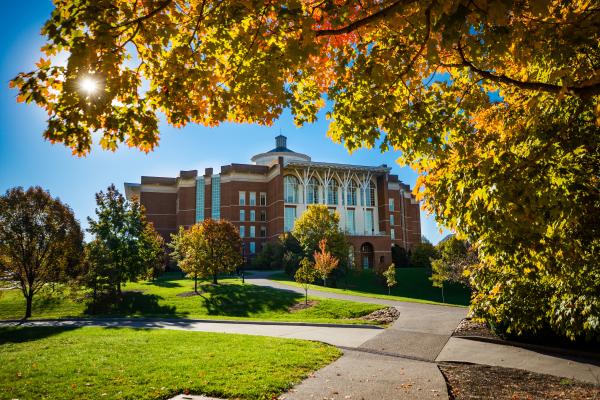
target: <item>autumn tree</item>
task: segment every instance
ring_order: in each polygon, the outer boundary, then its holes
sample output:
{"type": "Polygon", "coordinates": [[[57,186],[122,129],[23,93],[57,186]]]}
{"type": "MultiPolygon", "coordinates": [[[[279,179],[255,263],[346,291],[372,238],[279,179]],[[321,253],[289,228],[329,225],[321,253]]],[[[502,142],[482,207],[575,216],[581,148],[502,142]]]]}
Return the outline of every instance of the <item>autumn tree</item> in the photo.
{"type": "Polygon", "coordinates": [[[393,263],[383,272],[383,276],[384,276],[386,280],[386,284],[388,288],[388,295],[392,294],[391,293],[391,288],[397,284],[396,277],[396,268],[394,264],[393,263]]]}
{"type": "Polygon", "coordinates": [[[314,121],[328,98],[329,137],[351,149],[376,146],[401,152],[399,163],[413,167],[420,175],[415,188],[427,211],[434,213],[439,222],[462,234],[479,249],[481,261],[471,275],[477,295],[473,299],[473,311],[491,321],[509,321],[506,330],[517,333],[534,333],[544,329],[569,337],[600,337],[600,271],[596,268],[599,250],[600,88],[600,16],[596,3],[584,0],[440,0],[290,1],[266,2],[193,0],[183,3],[172,0],[139,2],[58,0],[54,11],[42,30],[48,39],[35,71],[20,74],[10,83],[19,90],[18,101],[35,102],[50,113],[45,138],[68,145],[79,155],[90,151],[93,132],[100,132],[100,145],[111,150],[123,142],[149,152],[158,143],[158,114],[163,113],[171,125],[182,126],[191,122],[212,126],[224,121],[270,124],[288,107],[299,125],[314,121]],[[66,65],[57,56],[60,52],[69,56],[66,65]],[[536,296],[528,296],[530,286],[537,290],[536,296]]]}
{"type": "Polygon", "coordinates": [[[70,208],[39,187],[31,187],[25,191],[20,187],[7,190],[0,200],[0,273],[18,283],[26,302],[25,318],[31,317],[33,299],[36,294],[53,283],[63,283],[78,273],[78,265],[82,256],[83,234],[79,224],[70,208]]]}
{"type": "Polygon", "coordinates": [[[335,212],[331,213],[326,205],[309,205],[308,209],[296,220],[292,233],[294,237],[298,240],[306,256],[310,256],[319,250],[319,244],[325,238],[327,250],[346,268],[349,249],[349,243],[344,233],[339,226],[339,214],[335,212]]]}
{"type": "Polygon", "coordinates": [[[218,274],[232,271],[243,262],[241,254],[241,240],[237,228],[228,221],[208,219],[197,223],[187,230],[180,230],[178,234],[173,236],[173,256],[178,262],[183,271],[195,277],[212,277],[213,283],[218,284],[218,274]]]}
{"type": "Polygon", "coordinates": [[[303,287],[305,291],[305,305],[308,305],[308,290],[310,286],[315,280],[317,277],[317,272],[315,268],[313,263],[305,256],[300,262],[300,267],[296,271],[294,277],[295,281],[303,287]]]}
{"type": "Polygon", "coordinates": [[[89,226],[88,231],[94,236],[88,254],[88,285],[96,291],[103,291],[115,292],[121,296],[121,285],[128,281],[135,281],[143,277],[163,259],[162,248],[162,241],[144,215],[144,209],[137,200],[129,201],[116,189],[114,185],[110,185],[105,192],[101,191],[95,195],[97,206],[95,210],[96,218],[88,218],[89,226]]]}
{"type": "Polygon", "coordinates": [[[319,251],[315,251],[313,255],[314,263],[314,268],[320,276],[323,281],[323,286],[326,286],[326,278],[330,275],[332,271],[338,267],[339,261],[331,252],[327,250],[327,239],[322,239],[319,243],[319,251]]]}

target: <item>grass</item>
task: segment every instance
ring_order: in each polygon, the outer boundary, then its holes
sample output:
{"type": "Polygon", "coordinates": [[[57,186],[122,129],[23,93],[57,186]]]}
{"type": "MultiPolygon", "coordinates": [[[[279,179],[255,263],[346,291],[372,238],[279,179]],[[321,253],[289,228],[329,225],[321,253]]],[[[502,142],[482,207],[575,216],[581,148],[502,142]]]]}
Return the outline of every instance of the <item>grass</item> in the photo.
{"type": "Polygon", "coordinates": [[[33,398],[72,399],[166,399],[184,392],[229,398],[254,399],[272,399],[314,371],[330,363],[342,354],[339,350],[329,345],[307,341],[240,335],[162,330],[138,330],[123,328],[89,328],[71,329],[51,327],[24,328],[0,328],[0,394],[0,399],[33,398]]]}
{"type": "MultiPolygon", "coordinates": [[[[355,319],[385,306],[336,300],[312,298],[319,301],[316,305],[306,309],[290,312],[289,308],[304,300],[302,295],[296,293],[248,284],[242,285],[239,279],[222,279],[217,286],[204,281],[200,288],[202,295],[182,297],[181,293],[189,293],[193,291],[193,280],[182,278],[180,273],[168,273],[153,282],[128,283],[123,289],[124,293],[121,301],[105,303],[95,310],[89,308],[88,302],[78,301],[64,294],[41,294],[34,298],[32,318],[48,319],[53,318],[108,317],[146,317],[169,318],[212,319],[279,321],[297,322],[344,323],[351,324],[365,321],[355,319]]],[[[0,301],[0,319],[21,319],[25,309],[24,297],[18,290],[4,291],[0,301]]]]}
{"type": "MultiPolygon", "coordinates": [[[[333,288],[316,285],[311,285],[311,289],[328,292],[401,301],[435,304],[440,304],[468,306],[470,298],[470,290],[459,284],[445,284],[444,290],[445,302],[442,302],[442,296],[441,289],[432,286],[427,269],[423,268],[397,268],[396,274],[397,285],[392,288],[390,296],[386,286],[379,281],[379,277],[372,271],[352,271],[348,277],[347,288],[342,288],[347,284],[343,278],[339,283],[340,288],[333,288]]],[[[284,273],[276,273],[268,278],[285,284],[300,287],[294,280],[284,273]]]]}

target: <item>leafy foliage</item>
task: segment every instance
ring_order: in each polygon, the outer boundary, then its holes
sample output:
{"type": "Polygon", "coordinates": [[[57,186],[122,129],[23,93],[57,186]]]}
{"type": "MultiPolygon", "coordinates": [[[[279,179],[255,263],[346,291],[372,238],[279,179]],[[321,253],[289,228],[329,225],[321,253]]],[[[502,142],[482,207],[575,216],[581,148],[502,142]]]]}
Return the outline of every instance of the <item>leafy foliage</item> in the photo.
{"type": "Polygon", "coordinates": [[[70,208],[39,187],[31,187],[25,191],[20,186],[8,190],[0,199],[0,273],[18,283],[26,302],[25,318],[31,317],[33,297],[49,284],[64,282],[80,273],[79,265],[82,254],[83,234],[79,224],[70,208]]]}
{"type": "Polygon", "coordinates": [[[129,281],[135,281],[146,276],[158,267],[164,260],[163,241],[146,219],[143,208],[138,201],[127,201],[114,185],[110,185],[105,192],[101,191],[96,194],[97,207],[95,211],[96,219],[88,218],[89,226],[88,231],[95,237],[86,247],[86,265],[87,269],[85,281],[86,285],[94,290],[94,302],[98,293],[114,293],[121,294],[121,285],[129,281]]]}
{"type": "Polygon", "coordinates": [[[278,269],[282,267],[283,263],[283,259],[285,248],[280,240],[265,243],[262,247],[261,251],[252,259],[252,267],[255,269],[278,269]]]}
{"type": "Polygon", "coordinates": [[[449,281],[469,285],[468,273],[467,269],[479,262],[476,250],[465,241],[459,239],[454,235],[436,245],[439,258],[431,261],[432,273],[432,280],[435,287],[442,287],[444,281],[449,281]]]}
{"type": "Polygon", "coordinates": [[[402,247],[397,245],[393,245],[391,249],[392,260],[394,264],[398,267],[410,267],[410,254],[407,250],[402,247]]]}
{"type": "Polygon", "coordinates": [[[317,272],[320,276],[323,281],[323,286],[326,286],[326,278],[330,275],[332,271],[338,267],[339,261],[331,252],[327,251],[326,246],[327,242],[326,239],[322,239],[319,243],[319,251],[315,251],[313,255],[314,261],[314,267],[317,272]]]}
{"type": "Polygon", "coordinates": [[[187,230],[180,228],[179,232],[172,236],[171,248],[173,248],[172,257],[176,260],[183,271],[196,278],[201,277],[212,277],[214,285],[218,283],[217,278],[218,274],[232,271],[244,262],[241,255],[241,239],[235,226],[228,221],[208,219],[197,223],[187,230]]]}
{"type": "Polygon", "coordinates": [[[298,240],[303,250],[304,254],[308,256],[314,254],[319,248],[319,243],[324,239],[326,243],[327,250],[337,259],[343,272],[348,268],[348,263],[349,243],[344,233],[339,226],[339,215],[336,213],[331,213],[326,205],[310,205],[307,210],[296,221],[292,232],[294,237],[298,240]]]}
{"type": "Polygon", "coordinates": [[[438,254],[434,246],[430,243],[423,242],[419,244],[413,248],[410,254],[410,266],[420,268],[431,268],[431,260],[437,258],[438,254]]]}
{"type": "Polygon", "coordinates": [[[394,264],[392,263],[387,269],[387,270],[383,272],[383,276],[384,276],[386,280],[386,284],[388,288],[388,295],[392,294],[391,293],[391,288],[397,284],[396,277],[396,268],[394,264]]]}
{"type": "Polygon", "coordinates": [[[317,272],[315,268],[313,263],[305,256],[300,262],[300,266],[295,273],[294,277],[295,281],[303,287],[305,291],[305,304],[308,305],[308,290],[310,286],[315,280],[317,277],[317,272]]]}

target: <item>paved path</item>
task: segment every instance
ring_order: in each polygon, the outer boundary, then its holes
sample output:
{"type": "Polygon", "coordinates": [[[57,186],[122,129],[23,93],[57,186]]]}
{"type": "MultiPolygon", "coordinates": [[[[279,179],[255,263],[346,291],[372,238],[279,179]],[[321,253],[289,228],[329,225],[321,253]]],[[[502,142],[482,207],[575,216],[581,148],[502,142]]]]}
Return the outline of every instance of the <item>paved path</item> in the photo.
{"type": "Polygon", "coordinates": [[[453,337],[449,341],[435,361],[456,361],[520,369],[567,378],[600,385],[600,359],[594,362],[574,357],[558,356],[518,347],[477,341],[453,337]]]}
{"type": "MultiPolygon", "coordinates": [[[[371,339],[383,331],[383,328],[377,327],[325,324],[277,323],[272,323],[237,321],[166,319],[116,319],[64,320],[49,320],[29,321],[20,326],[44,326],[83,327],[88,326],[111,327],[148,328],[182,330],[222,333],[242,334],[310,340],[323,342],[339,347],[354,348],[371,339]]],[[[17,325],[18,323],[1,322],[0,326],[17,325]]]]}

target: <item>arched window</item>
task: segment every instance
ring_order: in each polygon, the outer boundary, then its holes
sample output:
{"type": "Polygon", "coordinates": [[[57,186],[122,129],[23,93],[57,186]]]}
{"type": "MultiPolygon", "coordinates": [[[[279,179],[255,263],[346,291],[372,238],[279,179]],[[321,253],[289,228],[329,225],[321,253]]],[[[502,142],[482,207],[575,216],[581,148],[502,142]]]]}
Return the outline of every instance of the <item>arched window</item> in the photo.
{"type": "Polygon", "coordinates": [[[327,202],[327,204],[332,205],[337,205],[338,203],[338,184],[336,180],[332,178],[328,185],[327,202]]]}
{"type": "Polygon", "coordinates": [[[316,178],[313,177],[308,181],[307,186],[307,199],[306,204],[318,204],[319,202],[319,184],[316,178]]]}
{"type": "Polygon", "coordinates": [[[356,206],[357,204],[357,186],[353,179],[351,180],[348,185],[347,192],[347,198],[346,205],[349,206],[356,206]]]}
{"type": "Polygon", "coordinates": [[[298,191],[299,183],[297,178],[290,175],[284,176],[284,197],[286,203],[298,203],[298,191]]]}

